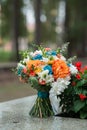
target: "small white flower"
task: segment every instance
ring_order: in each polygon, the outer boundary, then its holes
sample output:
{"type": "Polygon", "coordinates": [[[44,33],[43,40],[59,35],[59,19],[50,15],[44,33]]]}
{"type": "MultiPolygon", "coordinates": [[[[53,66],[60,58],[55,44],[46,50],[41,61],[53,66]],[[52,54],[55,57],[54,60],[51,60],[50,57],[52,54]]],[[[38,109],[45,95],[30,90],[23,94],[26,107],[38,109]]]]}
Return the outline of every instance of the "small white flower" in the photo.
{"type": "Polygon", "coordinates": [[[42,51],[40,49],[39,51],[37,50],[34,52],[30,52],[30,55],[33,57],[38,54],[42,55],[42,51]]]}
{"type": "Polygon", "coordinates": [[[38,51],[37,49],[34,53],[34,55],[40,54],[41,55],[42,55],[42,51],[40,50],[38,51]]]}
{"type": "Polygon", "coordinates": [[[66,61],[66,58],[64,56],[60,55],[60,59],[64,61],[66,61]]]}
{"type": "Polygon", "coordinates": [[[72,75],[77,74],[78,70],[77,69],[74,65],[70,64],[70,71],[72,75]]]}
{"type": "Polygon", "coordinates": [[[55,80],[54,79],[52,75],[48,75],[46,78],[46,83],[51,83],[55,80]]]}
{"type": "Polygon", "coordinates": [[[59,58],[57,56],[53,56],[53,60],[58,60],[59,58]]]}
{"type": "Polygon", "coordinates": [[[45,70],[43,71],[37,74],[39,75],[37,76],[41,79],[38,80],[43,81],[43,80],[47,83],[52,83],[54,80],[53,76],[48,74],[49,72],[49,70],[45,70]]]}
{"type": "Polygon", "coordinates": [[[42,61],[46,63],[50,60],[49,59],[44,57],[43,57],[42,61]]]}
{"type": "Polygon", "coordinates": [[[33,56],[33,54],[35,53],[31,52],[30,51],[30,56],[34,57],[33,56]]]}
{"type": "Polygon", "coordinates": [[[26,58],[24,58],[23,63],[25,63],[30,60],[29,56],[26,58]]]}
{"type": "Polygon", "coordinates": [[[17,68],[18,69],[20,67],[25,68],[26,66],[20,63],[18,63],[17,68]]]}
{"type": "Polygon", "coordinates": [[[46,78],[49,72],[49,70],[45,70],[43,71],[39,73],[38,72],[38,77],[43,80],[46,78]]]}

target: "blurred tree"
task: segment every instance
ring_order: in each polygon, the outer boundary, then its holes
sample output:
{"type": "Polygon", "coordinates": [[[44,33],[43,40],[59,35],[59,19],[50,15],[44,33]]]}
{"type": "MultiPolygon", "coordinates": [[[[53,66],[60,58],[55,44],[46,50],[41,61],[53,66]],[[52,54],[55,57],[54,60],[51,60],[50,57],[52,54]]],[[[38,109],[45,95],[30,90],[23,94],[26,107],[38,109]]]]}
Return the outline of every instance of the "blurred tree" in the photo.
{"type": "Polygon", "coordinates": [[[53,0],[55,1],[51,0],[45,0],[43,1],[42,2],[43,6],[41,16],[41,22],[42,20],[41,24],[41,28],[42,28],[41,32],[41,36],[42,42],[48,42],[46,41],[53,43],[51,42],[56,43],[57,31],[56,33],[57,18],[58,4],[59,0],[53,0]]]}
{"type": "Polygon", "coordinates": [[[20,12],[20,7],[19,3],[20,5],[19,0],[14,0],[12,1],[13,11],[12,24],[12,31],[13,37],[12,35],[13,39],[13,51],[17,52],[16,53],[15,58],[16,56],[16,58],[18,62],[20,58],[19,57],[19,47],[18,40],[20,32],[19,28],[19,24],[20,12]]]}
{"type": "Polygon", "coordinates": [[[31,0],[35,8],[34,7],[35,17],[35,23],[36,27],[35,32],[35,42],[40,44],[42,42],[49,42],[53,43],[51,42],[56,42],[56,35],[57,37],[56,28],[56,23],[57,25],[56,21],[57,22],[56,20],[58,8],[58,1],[60,0],[53,0],[55,1],[51,0],[31,0]]]}
{"type": "MultiPolygon", "coordinates": [[[[2,12],[2,24],[1,29],[2,27],[2,37],[10,37],[12,28],[11,24],[12,26],[12,22],[13,20],[11,19],[14,19],[13,11],[14,13],[13,6],[14,0],[2,0],[1,4],[2,12]]],[[[19,19],[19,36],[22,36],[20,37],[25,36],[27,35],[26,23],[25,16],[23,13],[23,9],[25,5],[24,4],[23,0],[19,0],[16,2],[14,3],[18,3],[19,17],[20,18],[16,17],[19,19]]],[[[17,10],[17,5],[16,8],[17,10]]]]}
{"type": "Polygon", "coordinates": [[[87,8],[86,10],[87,4],[87,0],[81,1],[83,0],[66,0],[66,14],[65,29],[66,35],[65,35],[67,40],[70,41],[69,50],[69,55],[73,55],[73,52],[79,56],[81,57],[82,56],[86,56],[87,52],[87,8]],[[72,52],[71,50],[72,48],[72,52]]]}
{"type": "Polygon", "coordinates": [[[34,5],[35,11],[35,26],[36,24],[35,29],[35,43],[40,44],[41,42],[41,21],[40,20],[41,12],[42,0],[35,0],[34,3],[35,1],[34,5]]]}
{"type": "Polygon", "coordinates": [[[18,39],[19,37],[23,37],[27,35],[26,23],[24,14],[23,15],[23,10],[24,4],[23,0],[3,0],[1,4],[2,8],[2,17],[1,34],[3,38],[10,38],[10,40],[12,36],[13,44],[13,52],[15,53],[15,57],[13,57],[17,60],[19,60],[19,56],[18,49],[19,51],[18,44],[18,39]]]}

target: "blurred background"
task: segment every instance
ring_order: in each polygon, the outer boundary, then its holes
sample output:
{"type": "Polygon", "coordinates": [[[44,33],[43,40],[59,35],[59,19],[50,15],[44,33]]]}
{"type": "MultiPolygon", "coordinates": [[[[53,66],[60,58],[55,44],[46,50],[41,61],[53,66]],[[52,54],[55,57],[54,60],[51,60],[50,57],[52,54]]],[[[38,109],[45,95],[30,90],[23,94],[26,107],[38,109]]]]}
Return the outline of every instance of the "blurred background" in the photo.
{"type": "Polygon", "coordinates": [[[17,76],[12,72],[12,68],[16,67],[17,63],[20,59],[20,55],[19,52],[31,48],[31,43],[34,43],[39,45],[42,44],[47,47],[55,48],[62,45],[67,42],[70,42],[68,49],[68,57],[70,57],[74,55],[77,55],[78,59],[82,61],[84,65],[87,64],[87,0],[0,0],[0,102],[31,95],[36,93],[36,91],[34,90],[27,84],[20,83],[17,76]]]}

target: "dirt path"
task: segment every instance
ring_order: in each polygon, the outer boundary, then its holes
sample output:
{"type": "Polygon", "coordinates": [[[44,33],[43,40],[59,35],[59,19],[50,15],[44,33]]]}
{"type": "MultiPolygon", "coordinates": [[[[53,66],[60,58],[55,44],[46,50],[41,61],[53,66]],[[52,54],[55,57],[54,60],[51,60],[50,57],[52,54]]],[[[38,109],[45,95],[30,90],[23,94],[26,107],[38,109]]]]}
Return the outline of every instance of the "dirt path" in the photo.
{"type": "Polygon", "coordinates": [[[32,89],[29,85],[30,84],[26,84],[20,83],[21,82],[17,79],[19,78],[13,73],[8,71],[0,71],[0,102],[6,101],[14,99],[23,97],[28,96],[35,94],[36,94],[36,90],[32,89]]]}

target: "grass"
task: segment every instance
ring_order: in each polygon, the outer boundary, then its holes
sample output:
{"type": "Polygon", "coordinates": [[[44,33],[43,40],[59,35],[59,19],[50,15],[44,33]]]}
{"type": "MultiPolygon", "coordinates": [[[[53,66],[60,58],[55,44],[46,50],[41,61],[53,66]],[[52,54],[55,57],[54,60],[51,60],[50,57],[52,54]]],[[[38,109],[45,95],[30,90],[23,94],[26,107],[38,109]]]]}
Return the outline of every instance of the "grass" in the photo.
{"type": "Polygon", "coordinates": [[[13,55],[12,52],[8,52],[1,50],[0,51],[0,62],[8,62],[10,60],[12,55],[13,55]]]}

